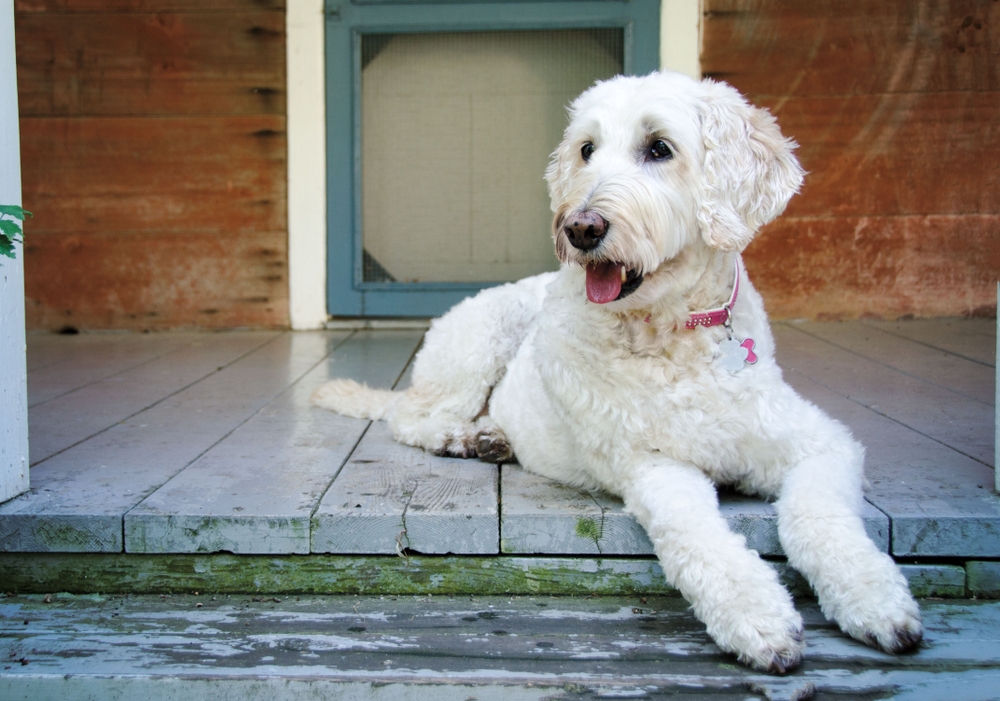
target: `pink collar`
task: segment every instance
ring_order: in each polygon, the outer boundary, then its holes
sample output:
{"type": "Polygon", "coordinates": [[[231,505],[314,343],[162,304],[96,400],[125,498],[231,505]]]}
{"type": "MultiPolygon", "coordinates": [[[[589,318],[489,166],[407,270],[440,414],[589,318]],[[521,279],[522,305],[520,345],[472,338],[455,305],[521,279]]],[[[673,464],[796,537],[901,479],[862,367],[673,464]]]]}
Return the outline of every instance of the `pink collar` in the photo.
{"type": "Polygon", "coordinates": [[[701,312],[697,312],[691,313],[688,320],[685,325],[685,328],[692,329],[702,326],[709,327],[719,325],[727,325],[730,321],[732,314],[731,310],[736,301],[738,293],[739,277],[739,262],[737,257],[735,264],[735,274],[731,297],[728,302],[719,308],[701,312]]]}

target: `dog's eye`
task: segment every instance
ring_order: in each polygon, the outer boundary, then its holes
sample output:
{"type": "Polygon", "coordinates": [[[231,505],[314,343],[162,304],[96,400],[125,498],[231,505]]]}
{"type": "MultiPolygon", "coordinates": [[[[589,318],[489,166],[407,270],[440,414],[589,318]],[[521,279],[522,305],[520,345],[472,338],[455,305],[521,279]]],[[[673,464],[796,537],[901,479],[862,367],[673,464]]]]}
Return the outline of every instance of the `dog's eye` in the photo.
{"type": "Polygon", "coordinates": [[[658,139],[653,142],[649,147],[648,152],[648,159],[656,161],[660,161],[672,159],[674,154],[671,148],[664,140],[658,139]]]}
{"type": "Polygon", "coordinates": [[[584,162],[589,162],[590,159],[595,149],[594,143],[590,142],[585,142],[581,149],[581,155],[584,162]]]}

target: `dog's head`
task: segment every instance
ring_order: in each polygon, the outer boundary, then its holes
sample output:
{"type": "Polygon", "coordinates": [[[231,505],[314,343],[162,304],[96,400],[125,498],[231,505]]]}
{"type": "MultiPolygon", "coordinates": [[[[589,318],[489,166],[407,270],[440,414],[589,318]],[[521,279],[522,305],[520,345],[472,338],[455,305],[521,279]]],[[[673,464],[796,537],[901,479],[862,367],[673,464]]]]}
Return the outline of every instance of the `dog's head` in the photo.
{"type": "Polygon", "coordinates": [[[599,83],[581,95],[570,107],[570,123],[546,173],[554,215],[553,228],[557,255],[562,262],[579,264],[587,269],[587,294],[592,303],[619,301],[646,286],[663,264],[696,247],[738,252],[747,246],[758,229],[779,215],[800,186],[804,174],[792,152],[797,145],[782,136],[772,115],[749,104],[733,87],[709,80],[698,82],[676,73],[656,73],[642,77],[620,77],[599,83]]]}

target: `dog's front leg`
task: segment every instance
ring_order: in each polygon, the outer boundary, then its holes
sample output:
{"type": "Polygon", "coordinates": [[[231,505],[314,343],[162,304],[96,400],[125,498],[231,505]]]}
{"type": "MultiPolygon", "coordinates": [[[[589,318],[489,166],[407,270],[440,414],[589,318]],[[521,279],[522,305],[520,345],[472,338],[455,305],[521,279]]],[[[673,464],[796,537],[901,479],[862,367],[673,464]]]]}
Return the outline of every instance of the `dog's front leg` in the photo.
{"type": "Polygon", "coordinates": [[[706,475],[694,467],[655,455],[636,464],[624,476],[622,495],[626,505],[649,533],[667,580],[682,593],[719,647],[735,654],[746,664],[771,673],[783,673],[799,665],[804,645],[801,620],[788,593],[779,583],[775,571],[745,546],[745,538],[732,532],[719,511],[716,489],[706,475]]]}
{"type": "Polygon", "coordinates": [[[805,459],[790,469],[783,482],[780,497],[775,506],[778,514],[779,536],[790,564],[807,578],[815,591],[824,614],[837,622],[844,631],[856,639],[888,652],[898,653],[917,648],[923,635],[919,610],[909,591],[906,581],[890,557],[877,549],[865,532],[860,514],[862,449],[846,437],[829,448],[828,452],[805,459]]]}

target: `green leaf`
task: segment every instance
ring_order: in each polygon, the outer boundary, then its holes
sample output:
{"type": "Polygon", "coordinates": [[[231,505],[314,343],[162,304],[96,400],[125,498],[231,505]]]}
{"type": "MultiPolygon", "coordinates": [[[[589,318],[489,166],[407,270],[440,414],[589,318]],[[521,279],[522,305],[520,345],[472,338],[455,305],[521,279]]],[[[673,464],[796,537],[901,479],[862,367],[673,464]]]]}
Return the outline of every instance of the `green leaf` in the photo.
{"type": "Polygon", "coordinates": [[[16,258],[12,241],[5,236],[0,235],[0,254],[12,258],[16,258]]]}
{"type": "Polygon", "coordinates": [[[12,216],[20,220],[24,220],[26,216],[29,217],[33,216],[32,213],[25,210],[19,206],[13,205],[0,205],[0,214],[12,216]]]}
{"type": "Polygon", "coordinates": [[[17,222],[9,220],[0,220],[0,232],[12,238],[18,236],[22,233],[21,227],[17,222]]]}

